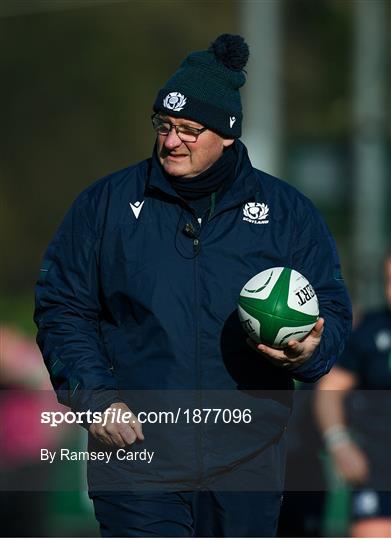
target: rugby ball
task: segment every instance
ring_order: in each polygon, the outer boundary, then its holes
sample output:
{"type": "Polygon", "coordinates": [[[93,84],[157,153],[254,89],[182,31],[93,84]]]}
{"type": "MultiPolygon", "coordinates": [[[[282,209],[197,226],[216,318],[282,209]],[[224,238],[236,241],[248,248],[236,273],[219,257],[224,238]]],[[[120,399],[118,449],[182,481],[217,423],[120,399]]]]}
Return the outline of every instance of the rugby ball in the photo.
{"type": "Polygon", "coordinates": [[[293,269],[285,267],[274,267],[261,272],[250,279],[244,286],[240,294],[238,305],[239,318],[244,329],[255,342],[266,344],[275,348],[285,348],[290,340],[301,340],[305,338],[315,325],[319,317],[319,308],[317,296],[309,281],[301,274],[293,269]]]}

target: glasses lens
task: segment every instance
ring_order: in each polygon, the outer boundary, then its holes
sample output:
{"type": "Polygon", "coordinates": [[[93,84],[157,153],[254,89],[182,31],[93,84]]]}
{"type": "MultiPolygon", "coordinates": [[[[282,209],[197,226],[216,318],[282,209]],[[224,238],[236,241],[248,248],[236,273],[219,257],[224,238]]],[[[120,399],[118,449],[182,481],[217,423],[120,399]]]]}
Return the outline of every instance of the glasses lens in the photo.
{"type": "Polygon", "coordinates": [[[193,131],[192,131],[185,126],[181,126],[177,129],[177,133],[180,139],[185,142],[194,142],[197,140],[198,134],[193,131]]]}
{"type": "Polygon", "coordinates": [[[161,135],[167,136],[170,132],[173,127],[175,127],[177,135],[182,141],[187,142],[196,142],[199,135],[199,130],[185,125],[180,126],[174,125],[169,122],[164,120],[158,116],[153,116],[152,121],[153,127],[156,132],[161,135]]]}
{"type": "Polygon", "coordinates": [[[163,122],[159,117],[153,117],[152,120],[153,127],[156,132],[163,135],[167,135],[170,131],[171,127],[171,124],[167,122],[163,122]]]}

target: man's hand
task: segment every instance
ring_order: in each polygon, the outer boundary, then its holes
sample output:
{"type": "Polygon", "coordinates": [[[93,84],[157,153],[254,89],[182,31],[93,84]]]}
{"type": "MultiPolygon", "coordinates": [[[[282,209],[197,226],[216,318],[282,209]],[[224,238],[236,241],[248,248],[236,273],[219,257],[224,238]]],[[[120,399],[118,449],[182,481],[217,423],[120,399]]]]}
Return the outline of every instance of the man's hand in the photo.
{"type": "MultiPolygon", "coordinates": [[[[131,417],[129,421],[125,422],[124,421],[120,422],[117,421],[113,422],[108,421],[104,427],[101,423],[92,423],[89,428],[90,433],[97,439],[106,444],[112,446],[117,446],[122,448],[126,446],[134,443],[137,439],[144,440],[144,436],[142,432],[142,426],[135,415],[132,412],[125,403],[120,402],[109,405],[111,409],[121,410],[121,416],[125,413],[131,413],[131,417]]],[[[115,416],[119,416],[118,411],[115,416]]]]}
{"type": "Polygon", "coordinates": [[[291,340],[285,349],[276,349],[263,344],[258,344],[248,338],[247,342],[251,347],[264,355],[274,364],[281,367],[297,366],[302,364],[309,360],[320,343],[324,327],[324,319],[320,317],[316,324],[310,333],[301,341],[291,340]]]}
{"type": "Polygon", "coordinates": [[[348,442],[336,446],[330,450],[334,465],[336,471],[340,477],[347,482],[354,485],[361,484],[365,482],[369,475],[369,464],[366,456],[358,446],[353,441],[346,441],[348,442]]]}

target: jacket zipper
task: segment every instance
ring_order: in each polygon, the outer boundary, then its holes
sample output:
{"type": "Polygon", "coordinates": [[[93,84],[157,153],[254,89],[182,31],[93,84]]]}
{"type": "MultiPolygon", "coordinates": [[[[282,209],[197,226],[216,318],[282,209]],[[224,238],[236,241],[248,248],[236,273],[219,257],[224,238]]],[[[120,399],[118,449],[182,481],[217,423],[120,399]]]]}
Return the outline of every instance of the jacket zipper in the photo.
{"type": "MultiPolygon", "coordinates": [[[[195,301],[196,311],[195,315],[196,325],[196,371],[197,375],[196,382],[196,406],[202,411],[201,369],[200,346],[201,341],[200,328],[200,319],[201,311],[199,273],[199,266],[198,257],[200,250],[200,241],[199,236],[200,232],[201,222],[198,221],[195,229],[197,232],[197,236],[193,239],[194,259],[195,283],[195,301]]],[[[202,483],[203,469],[202,446],[202,423],[195,425],[196,431],[196,444],[197,480],[200,488],[202,483]]]]}

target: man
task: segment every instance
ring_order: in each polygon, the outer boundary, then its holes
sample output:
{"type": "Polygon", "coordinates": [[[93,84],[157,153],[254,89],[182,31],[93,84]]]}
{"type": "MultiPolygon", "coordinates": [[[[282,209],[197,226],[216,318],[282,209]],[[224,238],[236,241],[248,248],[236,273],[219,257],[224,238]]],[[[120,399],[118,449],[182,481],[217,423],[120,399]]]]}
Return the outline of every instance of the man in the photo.
{"type": "Polygon", "coordinates": [[[105,411],[109,406],[133,414],[132,421],[89,424],[90,448],[122,447],[157,451],[149,465],[115,459],[103,467],[89,462],[89,487],[103,536],[274,536],[276,529],[284,478],[284,435],[290,409],[293,378],[312,381],[327,372],[343,348],[350,324],[350,303],[340,275],[337,255],[329,232],[311,203],[290,186],[252,167],[240,138],[242,117],[239,89],[244,83],[248,49],[242,37],[223,34],[207,50],[191,53],[156,96],[152,123],[157,136],[152,158],[105,178],[80,194],[47,251],[37,291],[38,340],[60,401],[79,411],[105,411]],[[303,342],[291,341],[284,351],[262,345],[249,347],[237,315],[237,301],[242,286],[255,274],[272,266],[291,266],[305,275],[314,286],[320,302],[321,319],[303,342]],[[176,414],[170,425],[163,419],[143,424],[139,421],[146,410],[176,414]],[[248,204],[267,214],[267,220],[244,219],[248,204]]]}
{"type": "Polygon", "coordinates": [[[319,384],[316,401],[316,408],[320,427],[323,432],[324,440],[337,473],[352,489],[349,535],[353,537],[391,537],[391,460],[390,456],[391,434],[390,414],[391,398],[391,251],[384,260],[385,294],[386,306],[366,314],[355,328],[346,350],[330,373],[319,384]]]}

